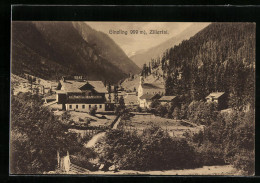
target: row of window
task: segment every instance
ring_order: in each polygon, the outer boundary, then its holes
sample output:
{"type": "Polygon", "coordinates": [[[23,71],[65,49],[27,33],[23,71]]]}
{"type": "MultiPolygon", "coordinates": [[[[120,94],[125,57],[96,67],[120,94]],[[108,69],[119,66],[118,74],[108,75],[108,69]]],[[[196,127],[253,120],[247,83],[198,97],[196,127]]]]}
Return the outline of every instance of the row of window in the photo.
{"type": "Polygon", "coordinates": [[[146,92],[146,94],[153,93],[154,94],[158,94],[156,93],[160,94],[163,94],[163,92],[159,92],[161,91],[157,92],[146,92]]]}
{"type": "MultiPolygon", "coordinates": [[[[69,109],[72,109],[72,105],[69,105],[69,109]]],[[[85,105],[82,105],[82,109],[85,109],[85,105]]],[[[79,105],[76,105],[76,109],[80,108],[79,107],[79,105]]],[[[100,110],[102,107],[102,105],[99,105],[100,110]]],[[[91,105],[89,105],[89,108],[91,108],[91,105]]],[[[97,105],[94,106],[97,108],[97,105]]]]}

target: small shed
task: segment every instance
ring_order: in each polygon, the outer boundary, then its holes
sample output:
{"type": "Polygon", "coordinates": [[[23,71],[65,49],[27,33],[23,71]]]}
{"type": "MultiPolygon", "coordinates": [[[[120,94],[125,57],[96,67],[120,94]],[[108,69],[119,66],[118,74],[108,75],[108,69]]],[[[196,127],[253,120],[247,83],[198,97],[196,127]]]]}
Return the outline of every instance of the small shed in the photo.
{"type": "Polygon", "coordinates": [[[228,107],[227,102],[227,94],[224,92],[214,92],[210,93],[206,98],[206,101],[209,102],[215,102],[217,104],[218,110],[222,110],[227,108],[228,107]]]}
{"type": "Polygon", "coordinates": [[[159,101],[162,105],[166,105],[165,104],[173,102],[176,98],[176,96],[162,96],[159,100],[159,101]]]}

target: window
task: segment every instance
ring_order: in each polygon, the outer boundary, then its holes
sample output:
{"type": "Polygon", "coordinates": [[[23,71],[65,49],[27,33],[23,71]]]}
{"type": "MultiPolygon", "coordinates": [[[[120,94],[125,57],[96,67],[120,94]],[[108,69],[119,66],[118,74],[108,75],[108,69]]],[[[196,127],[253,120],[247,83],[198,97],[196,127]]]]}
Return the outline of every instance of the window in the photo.
{"type": "Polygon", "coordinates": [[[69,105],[69,108],[72,109],[72,105],[69,105]]]}
{"type": "Polygon", "coordinates": [[[89,105],[89,108],[91,108],[91,105],[89,105]]]}
{"type": "Polygon", "coordinates": [[[78,105],[76,105],[76,109],[78,109],[78,105]]]}
{"type": "Polygon", "coordinates": [[[82,109],[85,109],[85,105],[82,105],[82,109]]]}
{"type": "Polygon", "coordinates": [[[101,110],[102,106],[102,105],[100,105],[99,107],[101,110]]]}

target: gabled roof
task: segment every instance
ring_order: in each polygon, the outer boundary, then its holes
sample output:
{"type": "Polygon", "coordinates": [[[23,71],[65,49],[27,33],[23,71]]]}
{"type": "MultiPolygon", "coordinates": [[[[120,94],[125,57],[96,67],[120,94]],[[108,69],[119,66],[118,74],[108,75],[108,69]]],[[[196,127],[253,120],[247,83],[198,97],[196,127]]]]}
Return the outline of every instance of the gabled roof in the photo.
{"type": "Polygon", "coordinates": [[[92,88],[99,93],[107,93],[107,90],[104,85],[102,81],[80,81],[68,80],[66,81],[61,81],[61,84],[66,92],[81,92],[80,87],[81,89],[84,85],[89,84],[94,87],[92,88]]]}
{"type": "Polygon", "coordinates": [[[215,98],[216,99],[223,95],[225,92],[212,92],[214,93],[210,93],[206,98],[215,98]]]}
{"type": "Polygon", "coordinates": [[[171,101],[175,98],[177,97],[175,96],[164,96],[160,98],[159,101],[171,101]]]}
{"type": "Polygon", "coordinates": [[[143,89],[164,89],[165,88],[163,84],[153,83],[143,83],[142,86],[143,89]]]}
{"type": "Polygon", "coordinates": [[[149,94],[144,94],[139,98],[142,99],[151,100],[154,96],[155,95],[149,94]]]}
{"type": "Polygon", "coordinates": [[[94,87],[94,91],[95,90],[99,93],[107,93],[108,92],[102,81],[88,81],[88,83],[94,87]]]}
{"type": "Polygon", "coordinates": [[[143,94],[140,98],[140,99],[144,99],[149,100],[156,99],[157,97],[157,99],[161,96],[157,94],[143,94]]]}
{"type": "Polygon", "coordinates": [[[126,95],[124,98],[125,103],[127,104],[132,103],[136,103],[137,105],[138,101],[138,96],[134,95],[126,95]]]}

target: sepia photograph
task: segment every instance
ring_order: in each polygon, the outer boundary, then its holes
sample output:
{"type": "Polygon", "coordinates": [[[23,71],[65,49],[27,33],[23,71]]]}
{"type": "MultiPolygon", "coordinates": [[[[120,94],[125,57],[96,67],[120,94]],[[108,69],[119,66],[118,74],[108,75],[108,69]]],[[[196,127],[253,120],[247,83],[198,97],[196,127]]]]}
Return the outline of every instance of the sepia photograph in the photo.
{"type": "Polygon", "coordinates": [[[9,174],[14,175],[158,175],[190,175],[251,176],[255,175],[255,77],[256,43],[256,22],[170,22],[90,21],[12,21],[11,25],[10,122],[10,157],[9,174]]]}

